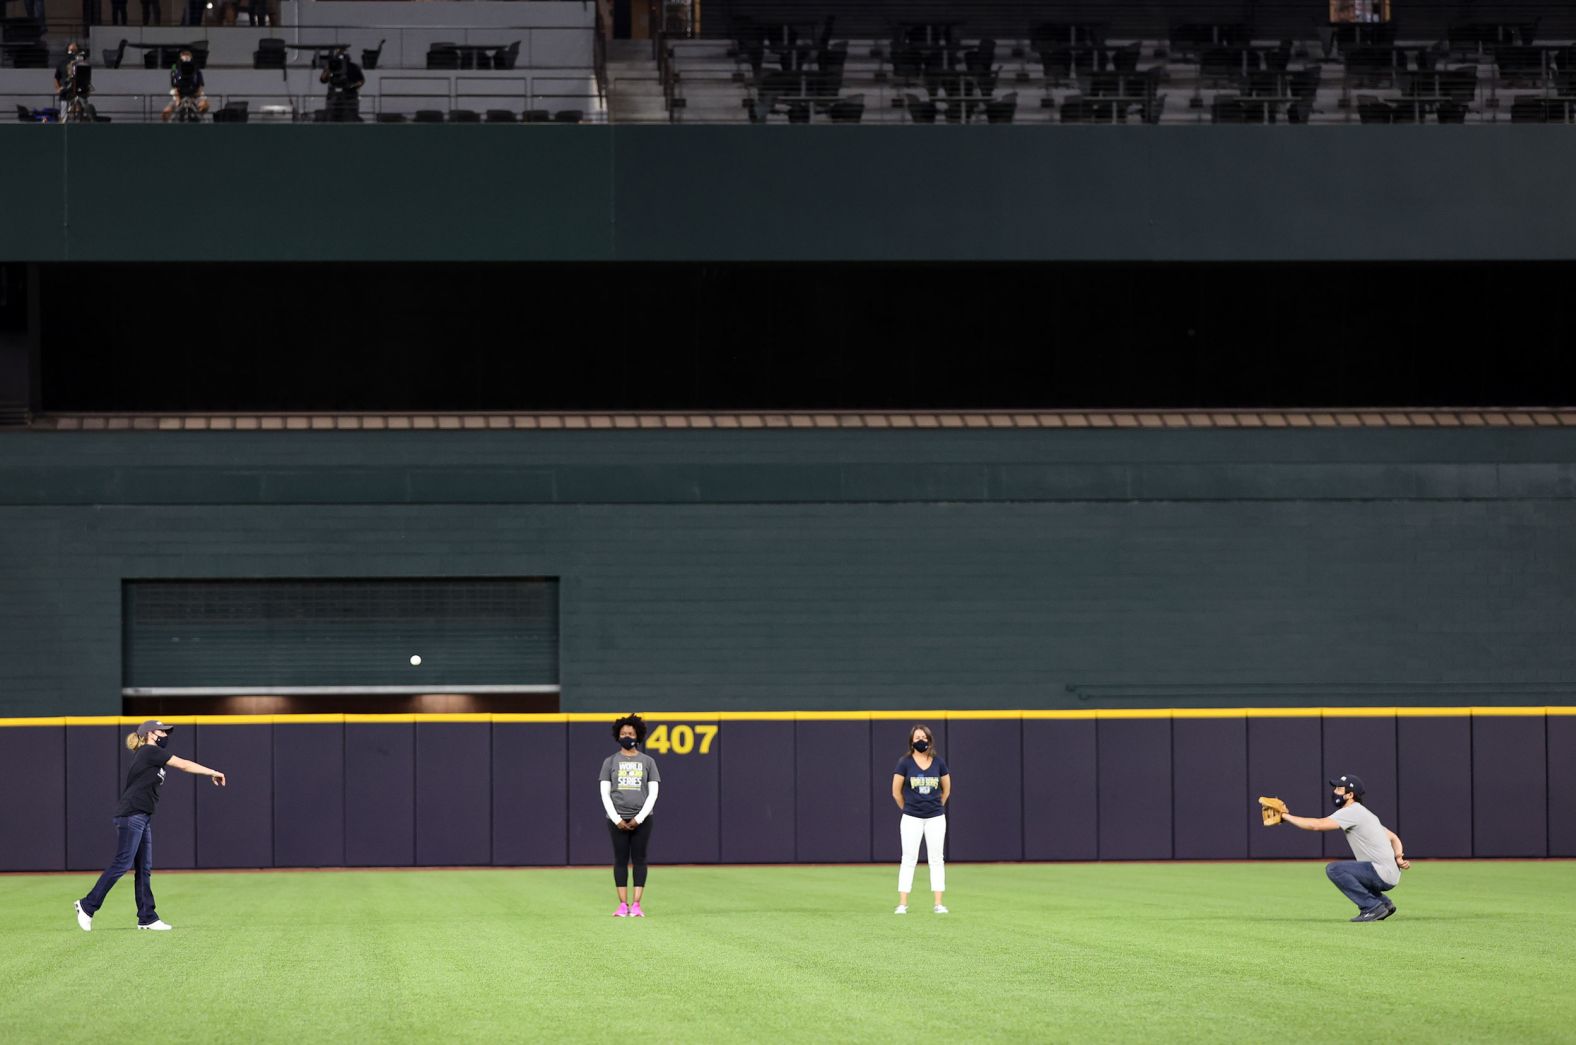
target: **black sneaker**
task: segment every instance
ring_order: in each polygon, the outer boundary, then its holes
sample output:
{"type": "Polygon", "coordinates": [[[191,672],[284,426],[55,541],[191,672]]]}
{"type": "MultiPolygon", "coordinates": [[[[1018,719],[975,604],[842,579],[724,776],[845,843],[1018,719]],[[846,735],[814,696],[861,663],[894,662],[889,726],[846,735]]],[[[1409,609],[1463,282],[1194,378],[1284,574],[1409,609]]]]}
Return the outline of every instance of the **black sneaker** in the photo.
{"type": "Polygon", "coordinates": [[[1396,912],[1396,906],[1392,903],[1386,900],[1381,911],[1376,920],[1383,920],[1395,914],[1396,912]]]}
{"type": "Polygon", "coordinates": [[[1352,922],[1372,922],[1381,920],[1389,915],[1389,908],[1380,903],[1374,907],[1364,911],[1349,920],[1352,922]]]}

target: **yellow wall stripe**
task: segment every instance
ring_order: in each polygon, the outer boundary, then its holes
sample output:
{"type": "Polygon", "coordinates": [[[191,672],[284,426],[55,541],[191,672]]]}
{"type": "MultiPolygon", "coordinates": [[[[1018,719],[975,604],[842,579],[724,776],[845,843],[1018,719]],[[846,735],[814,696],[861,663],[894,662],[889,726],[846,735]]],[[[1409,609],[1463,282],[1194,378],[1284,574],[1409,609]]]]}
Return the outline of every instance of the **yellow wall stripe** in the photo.
{"type": "MultiPolygon", "coordinates": [[[[1073,709],[886,711],[780,711],[644,712],[644,717],[651,723],[755,721],[828,721],[1075,720],[1273,718],[1485,717],[1576,716],[1576,706],[1431,706],[1427,707],[1073,709]]],[[[215,725],[381,723],[519,723],[542,724],[583,723],[609,724],[623,712],[573,713],[334,714],[164,716],[163,720],[172,726],[215,725]]],[[[64,716],[50,717],[0,718],[0,727],[134,727],[146,719],[126,716],[64,716]]]]}

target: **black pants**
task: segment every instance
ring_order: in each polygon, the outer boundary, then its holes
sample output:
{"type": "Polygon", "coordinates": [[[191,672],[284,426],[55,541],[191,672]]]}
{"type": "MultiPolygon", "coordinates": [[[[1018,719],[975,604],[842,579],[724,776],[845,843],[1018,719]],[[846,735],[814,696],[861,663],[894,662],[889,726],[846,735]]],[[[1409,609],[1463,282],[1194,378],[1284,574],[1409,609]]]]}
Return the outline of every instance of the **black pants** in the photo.
{"type": "Polygon", "coordinates": [[[142,25],[157,24],[162,24],[162,16],[160,0],[141,0],[142,8],[142,25]]]}
{"type": "Polygon", "coordinates": [[[652,829],[653,818],[649,817],[632,831],[624,831],[610,821],[608,825],[614,849],[613,873],[616,886],[623,888],[628,885],[629,867],[631,860],[634,865],[634,887],[643,889],[647,878],[647,850],[652,829]]]}
{"type": "Polygon", "coordinates": [[[128,0],[111,0],[111,24],[124,26],[128,24],[127,13],[128,0]]]}

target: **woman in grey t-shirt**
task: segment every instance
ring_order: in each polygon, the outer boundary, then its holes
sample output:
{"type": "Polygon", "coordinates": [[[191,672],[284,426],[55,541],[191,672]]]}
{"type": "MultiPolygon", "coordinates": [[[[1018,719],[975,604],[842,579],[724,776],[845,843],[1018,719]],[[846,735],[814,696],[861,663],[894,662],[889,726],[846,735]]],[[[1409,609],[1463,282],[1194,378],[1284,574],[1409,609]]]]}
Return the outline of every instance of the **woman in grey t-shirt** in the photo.
{"type": "Polygon", "coordinates": [[[612,732],[621,749],[607,757],[602,764],[599,783],[602,804],[608,817],[614,857],[613,872],[619,903],[614,917],[644,917],[641,901],[647,876],[647,852],[652,826],[650,815],[658,797],[660,774],[654,759],[637,748],[646,736],[646,723],[637,715],[631,714],[613,722],[612,732]],[[630,862],[635,866],[632,904],[627,892],[630,862]]]}

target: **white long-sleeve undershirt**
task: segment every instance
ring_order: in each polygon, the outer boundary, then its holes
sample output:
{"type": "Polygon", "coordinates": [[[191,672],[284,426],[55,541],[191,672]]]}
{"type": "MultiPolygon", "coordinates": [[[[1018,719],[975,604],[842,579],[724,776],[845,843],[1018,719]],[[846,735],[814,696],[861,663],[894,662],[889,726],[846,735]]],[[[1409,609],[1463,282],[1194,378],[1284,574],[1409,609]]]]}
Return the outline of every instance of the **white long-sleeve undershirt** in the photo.
{"type": "MultiPolygon", "coordinates": [[[[602,780],[599,787],[601,800],[605,811],[610,821],[614,823],[619,823],[624,819],[615,810],[611,800],[612,781],[602,780]]],[[[637,824],[642,823],[650,814],[657,800],[660,783],[655,781],[648,783],[648,796],[640,811],[635,815],[634,820],[637,824]]]]}

